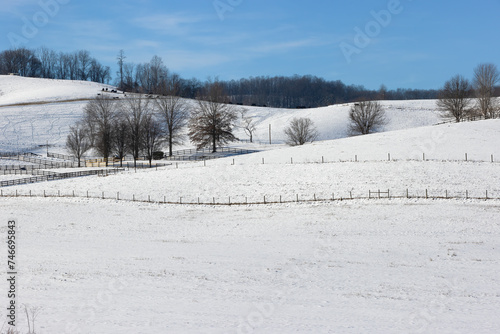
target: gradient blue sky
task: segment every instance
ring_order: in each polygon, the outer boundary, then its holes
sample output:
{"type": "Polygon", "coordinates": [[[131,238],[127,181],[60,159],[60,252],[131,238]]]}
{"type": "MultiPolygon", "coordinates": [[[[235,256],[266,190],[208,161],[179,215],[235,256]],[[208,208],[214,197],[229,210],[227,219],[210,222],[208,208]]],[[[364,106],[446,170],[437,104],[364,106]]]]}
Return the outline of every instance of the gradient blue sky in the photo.
{"type": "Polygon", "coordinates": [[[131,1],[99,0],[11,0],[0,5],[0,50],[8,49],[17,44],[30,48],[44,46],[59,51],[89,50],[93,56],[116,71],[116,54],[124,48],[128,62],[140,63],[149,61],[154,54],[160,56],[168,68],[186,78],[194,77],[203,80],[210,76],[226,80],[253,76],[309,74],[375,89],[384,84],[389,88],[438,88],[452,76],[458,73],[470,78],[474,67],[481,62],[491,62],[499,65],[500,0],[342,0],[316,0],[302,1],[280,0],[197,0],[172,1],[142,0],[131,1]],[[365,44],[355,44],[356,28],[364,32],[371,27],[369,41],[357,40],[365,44]],[[383,24],[376,23],[372,13],[393,9],[390,19],[386,14],[383,24]],[[340,46],[357,48],[348,61],[340,46]],[[38,24],[37,31],[27,29],[33,23],[38,24]],[[218,13],[214,4],[221,6],[218,13]],[[44,8],[43,3],[52,5],[44,8]]]}

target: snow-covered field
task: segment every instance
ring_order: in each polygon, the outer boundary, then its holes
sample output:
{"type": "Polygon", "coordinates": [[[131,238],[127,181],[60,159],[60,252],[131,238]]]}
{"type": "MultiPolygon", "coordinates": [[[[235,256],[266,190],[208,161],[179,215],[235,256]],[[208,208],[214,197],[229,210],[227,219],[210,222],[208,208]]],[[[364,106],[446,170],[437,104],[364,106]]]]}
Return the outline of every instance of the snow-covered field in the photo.
{"type": "MultiPolygon", "coordinates": [[[[2,217],[15,216],[19,222],[20,302],[43,308],[37,320],[37,333],[407,333],[498,333],[500,326],[498,311],[500,304],[500,224],[500,202],[468,201],[362,201],[309,205],[294,204],[259,207],[203,207],[150,205],[91,200],[3,199],[0,203],[2,217]]],[[[2,279],[0,289],[5,292],[6,282],[2,279]]]]}
{"type": "MultiPolygon", "coordinates": [[[[29,149],[36,152],[45,150],[42,148],[37,150],[37,146],[49,144],[52,151],[65,153],[64,145],[70,126],[80,119],[83,114],[83,109],[89,99],[94,97],[101,92],[102,88],[107,86],[95,83],[75,81],[49,80],[8,76],[0,76],[0,150],[14,150],[29,149]],[[31,102],[35,105],[12,106],[8,105],[23,102],[31,102]],[[83,101],[61,102],[73,99],[83,99],[83,101]],[[52,102],[47,104],[35,104],[41,101],[45,103],[52,102]]],[[[254,118],[257,125],[254,137],[256,142],[269,143],[269,126],[271,126],[271,132],[272,142],[276,144],[284,143],[284,129],[294,117],[310,117],[315,123],[320,134],[318,140],[323,140],[344,138],[348,136],[347,122],[350,105],[345,104],[313,109],[296,110],[254,107],[244,106],[248,111],[248,115],[254,118]]],[[[391,131],[435,124],[442,121],[435,107],[435,101],[386,101],[381,103],[385,107],[389,123],[378,131],[391,131]]],[[[243,130],[236,128],[235,132],[236,136],[242,139],[248,139],[243,130]]],[[[178,148],[191,148],[195,146],[187,142],[178,148]]]]}
{"type": "MultiPolygon", "coordinates": [[[[129,171],[106,177],[87,177],[3,188],[3,194],[77,194],[76,198],[0,197],[0,227],[12,218],[18,219],[19,303],[42,308],[36,322],[36,333],[224,333],[500,333],[500,277],[500,200],[460,200],[388,199],[231,206],[149,204],[128,201],[132,197],[185,202],[238,201],[261,202],[265,195],[269,201],[302,199],[341,197],[367,196],[369,191],[391,189],[392,195],[422,195],[427,188],[430,195],[468,197],[500,197],[500,120],[430,126],[440,121],[434,109],[435,101],[386,101],[389,123],[382,133],[346,139],[348,105],[306,110],[274,110],[266,108],[248,108],[259,121],[257,140],[266,140],[270,123],[275,141],[290,118],[304,116],[312,117],[326,140],[295,148],[272,146],[259,153],[204,162],[184,163],[154,170],[129,171]],[[103,192],[110,198],[119,193],[121,201],[83,198],[88,190],[96,198],[103,192]]],[[[44,140],[61,149],[68,126],[82,114],[83,101],[35,106],[0,107],[1,142],[32,145],[44,140]]],[[[7,280],[0,282],[0,305],[6,305],[7,280]]],[[[26,320],[20,319],[20,333],[28,332],[26,320]]],[[[59,98],[50,89],[46,97],[59,98]]],[[[0,85],[12,78],[0,77],[0,85]]],[[[6,228],[0,228],[5,239],[6,228]]]]}

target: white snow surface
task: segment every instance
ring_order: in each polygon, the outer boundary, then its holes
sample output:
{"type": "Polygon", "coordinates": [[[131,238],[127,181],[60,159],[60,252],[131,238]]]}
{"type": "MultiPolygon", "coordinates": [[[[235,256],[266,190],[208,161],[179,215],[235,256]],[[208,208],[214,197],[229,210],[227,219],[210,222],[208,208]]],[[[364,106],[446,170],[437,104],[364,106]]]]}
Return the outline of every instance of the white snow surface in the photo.
{"type": "MultiPolygon", "coordinates": [[[[151,170],[133,170],[105,177],[86,177],[3,188],[1,193],[34,197],[0,197],[0,232],[6,241],[8,219],[18,220],[18,303],[41,308],[34,331],[40,334],[63,333],[222,333],[500,333],[500,200],[471,199],[433,200],[400,198],[369,200],[329,201],[331,197],[367,196],[369,191],[390,189],[393,196],[415,195],[448,196],[485,198],[500,197],[500,120],[430,126],[440,120],[434,109],[435,101],[386,101],[389,124],[377,134],[346,138],[348,105],[305,110],[275,110],[267,108],[248,108],[259,121],[257,140],[266,140],[270,123],[275,141],[291,117],[311,116],[325,140],[294,148],[268,146],[261,153],[203,162],[187,163],[151,170]],[[268,201],[294,200],[298,194],[301,200],[316,198],[326,201],[279,204],[230,206],[149,204],[129,201],[133,198],[190,202],[237,201],[261,202],[265,195],[268,201]],[[104,192],[109,199],[118,195],[120,200],[84,199],[87,191],[95,198],[104,192]],[[76,198],[40,197],[44,194],[76,194],[76,198]]],[[[0,107],[0,140],[6,148],[49,143],[62,148],[68,126],[81,116],[85,102],[55,103],[36,106],[0,107]]],[[[0,279],[0,305],[7,305],[7,279],[0,279]]],[[[28,327],[19,309],[19,331],[26,334],[28,327]]],[[[0,77],[2,92],[6,83],[19,78],[0,77]]],[[[40,100],[58,99],[57,94],[50,97],[39,95],[40,100]]],[[[6,318],[3,306],[0,316],[6,318]]]]}
{"type": "MultiPolygon", "coordinates": [[[[29,149],[36,152],[38,146],[48,144],[52,146],[52,151],[64,153],[65,140],[69,132],[69,127],[82,117],[84,108],[90,98],[97,96],[103,88],[109,86],[88,82],[40,79],[11,76],[0,76],[0,150],[16,150],[29,149]],[[32,105],[11,105],[26,102],[34,103],[32,105]],[[81,98],[83,101],[62,102],[81,98]]],[[[349,104],[304,110],[267,108],[245,106],[248,116],[254,118],[256,125],[254,140],[258,143],[269,143],[269,126],[271,126],[271,141],[275,144],[284,143],[284,129],[294,117],[311,117],[320,134],[317,140],[328,140],[348,137],[348,121],[349,104]]],[[[388,123],[375,131],[390,131],[431,125],[441,121],[440,114],[436,109],[434,100],[420,100],[416,101],[381,101],[386,111],[388,123]]],[[[242,128],[235,128],[235,135],[242,139],[248,139],[242,128]]],[[[195,147],[187,141],[182,145],[175,149],[195,147]]],[[[186,102],[192,106],[194,102],[190,100],[186,102]]]]}
{"type": "Polygon", "coordinates": [[[24,103],[49,102],[55,102],[63,100],[85,99],[94,98],[97,94],[101,92],[102,88],[111,88],[112,86],[85,81],[77,81],[21,77],[17,76],[0,75],[0,106],[10,105],[24,103]]]}
{"type": "MultiPolygon", "coordinates": [[[[363,333],[499,333],[500,281],[498,274],[500,267],[500,201],[458,201],[394,200],[278,205],[262,207],[211,207],[167,206],[95,200],[5,199],[0,200],[1,218],[16,217],[19,227],[19,302],[43,308],[36,322],[36,333],[363,333]]],[[[21,321],[18,329],[26,333],[26,324],[21,321]]],[[[0,289],[6,291],[6,280],[1,280],[0,289]]]]}

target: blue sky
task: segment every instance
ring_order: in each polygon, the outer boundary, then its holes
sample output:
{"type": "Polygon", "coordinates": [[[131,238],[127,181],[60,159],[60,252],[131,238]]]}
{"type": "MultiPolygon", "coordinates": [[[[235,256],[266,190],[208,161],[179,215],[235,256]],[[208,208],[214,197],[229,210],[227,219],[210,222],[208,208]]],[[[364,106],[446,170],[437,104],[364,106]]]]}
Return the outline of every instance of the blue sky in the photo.
{"type": "Polygon", "coordinates": [[[17,0],[3,3],[0,9],[0,51],[19,45],[32,48],[43,46],[59,51],[89,50],[93,56],[116,71],[116,56],[121,48],[125,51],[127,62],[140,63],[149,61],[154,54],[160,56],[168,68],[186,78],[196,77],[201,80],[217,76],[223,80],[254,76],[308,74],[376,89],[383,83],[389,88],[438,88],[453,75],[460,74],[470,78],[474,67],[481,62],[491,62],[499,65],[500,47],[498,36],[500,29],[500,0],[350,0],[312,0],[308,1],[274,0],[193,0],[176,1],[168,0],[105,1],[85,0],[17,0]]]}

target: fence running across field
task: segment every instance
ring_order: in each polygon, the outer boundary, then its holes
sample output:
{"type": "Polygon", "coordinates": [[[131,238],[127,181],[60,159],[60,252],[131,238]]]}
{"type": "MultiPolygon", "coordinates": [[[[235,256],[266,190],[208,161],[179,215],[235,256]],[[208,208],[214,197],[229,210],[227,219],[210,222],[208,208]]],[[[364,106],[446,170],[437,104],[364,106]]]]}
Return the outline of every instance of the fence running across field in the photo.
{"type": "Polygon", "coordinates": [[[218,151],[213,154],[212,149],[190,149],[180,150],[172,152],[173,156],[166,156],[165,158],[166,160],[181,161],[197,161],[210,160],[222,158],[230,156],[238,155],[242,155],[260,152],[256,150],[242,149],[221,147],[216,150],[218,151]]]}
{"type": "Polygon", "coordinates": [[[0,183],[0,188],[4,187],[20,185],[41,182],[59,180],[71,178],[81,177],[85,176],[98,175],[106,176],[110,174],[115,174],[119,172],[123,171],[123,169],[108,169],[104,170],[95,170],[74,172],[64,173],[48,173],[44,175],[40,176],[2,181],[0,183]]]}
{"type": "Polygon", "coordinates": [[[292,196],[264,196],[260,199],[237,196],[241,199],[243,198],[246,200],[235,200],[231,197],[221,198],[213,197],[208,199],[199,197],[196,199],[187,200],[182,197],[174,200],[165,196],[137,196],[133,194],[128,194],[97,192],[92,192],[78,193],[74,191],[70,193],[64,193],[60,191],[45,191],[36,193],[31,190],[22,192],[17,189],[14,191],[5,191],[0,188],[0,197],[33,197],[56,198],[70,198],[110,200],[142,203],[180,205],[227,206],[262,205],[295,203],[332,202],[359,200],[374,200],[415,199],[438,200],[500,200],[500,193],[493,194],[487,190],[481,194],[477,192],[472,193],[466,190],[462,192],[436,191],[432,192],[428,190],[416,191],[411,191],[407,188],[405,191],[377,190],[373,191],[369,190],[367,194],[355,194],[351,191],[340,193],[332,193],[329,197],[324,196],[322,197],[315,194],[311,196],[298,195],[292,196]]]}

